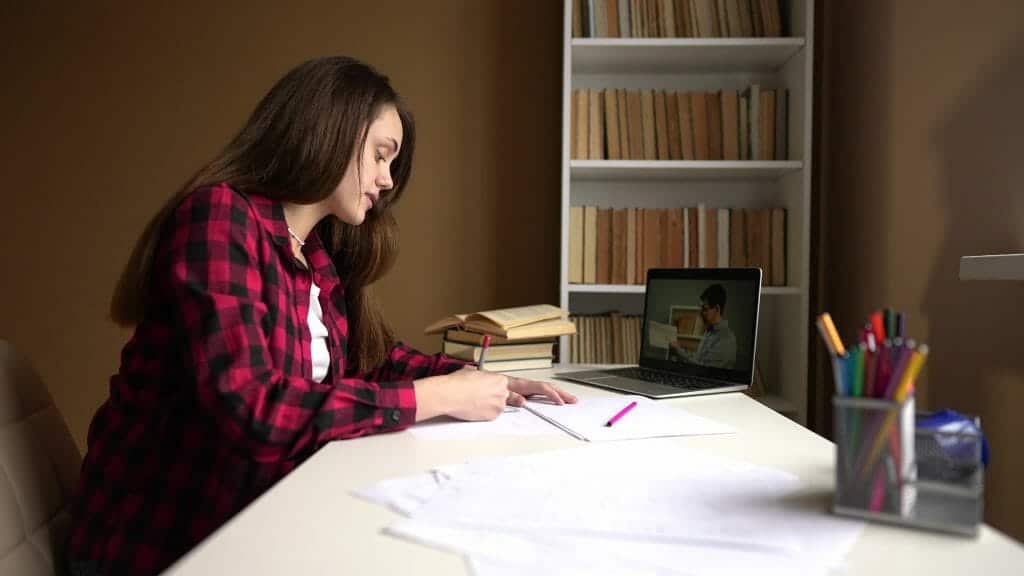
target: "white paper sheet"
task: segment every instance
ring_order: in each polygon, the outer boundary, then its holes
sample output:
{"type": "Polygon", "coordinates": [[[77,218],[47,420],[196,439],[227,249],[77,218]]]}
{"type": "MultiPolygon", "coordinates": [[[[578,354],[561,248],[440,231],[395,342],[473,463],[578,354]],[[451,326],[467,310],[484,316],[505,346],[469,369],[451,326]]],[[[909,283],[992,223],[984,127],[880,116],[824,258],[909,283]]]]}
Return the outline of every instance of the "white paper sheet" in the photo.
{"type": "Polygon", "coordinates": [[[681,409],[665,406],[645,397],[623,395],[610,397],[583,397],[575,404],[556,405],[543,401],[528,401],[525,408],[510,407],[495,420],[486,422],[466,422],[449,419],[437,419],[412,426],[408,432],[421,438],[437,440],[466,439],[504,435],[520,436],[561,434],[566,433],[582,440],[596,441],[629,440],[660,437],[733,433],[734,429],[711,420],[693,415],[681,409]],[[638,402],[636,407],[610,427],[605,426],[608,420],[632,401],[638,402]]]}
{"type": "Polygon", "coordinates": [[[555,435],[564,433],[530,412],[521,408],[509,407],[496,420],[483,422],[469,422],[446,418],[441,418],[417,424],[409,428],[408,432],[420,438],[435,440],[469,439],[501,435],[516,436],[555,435]]]}
{"type": "Polygon", "coordinates": [[[675,444],[653,441],[624,444],[593,445],[578,449],[549,452],[466,464],[425,505],[413,512],[411,517],[469,527],[505,529],[527,533],[545,529],[573,535],[598,535],[667,540],[679,542],[724,544],[785,551],[800,551],[797,538],[786,531],[769,531],[765,535],[758,528],[775,501],[799,486],[795,477],[781,472],[735,463],[718,462],[675,444]]]}
{"type": "Polygon", "coordinates": [[[862,523],[829,515],[819,501],[799,493],[801,482],[789,473],[721,458],[685,447],[671,438],[612,444],[588,445],[575,449],[476,461],[431,473],[377,483],[356,495],[389,505],[412,518],[389,527],[390,533],[426,544],[467,554],[475,571],[482,576],[522,573],[539,574],[613,573],[618,574],[712,574],[745,573],[757,568],[759,574],[817,574],[839,565],[862,528],[862,523]],[[584,556],[566,553],[562,550],[586,551],[584,556]],[[615,559],[601,555],[614,549],[615,559]],[[597,558],[598,569],[586,558],[597,558]]]}
{"type": "Polygon", "coordinates": [[[526,408],[562,428],[575,437],[593,442],[676,436],[722,434],[735,432],[732,428],[714,421],[691,414],[684,410],[667,406],[642,396],[622,395],[609,396],[581,397],[576,404],[557,405],[539,401],[527,401],[526,408]],[[632,402],[637,402],[637,406],[610,427],[605,424],[616,414],[632,402]]]}
{"type": "Polygon", "coordinates": [[[416,520],[402,520],[385,529],[389,534],[418,543],[462,554],[468,558],[474,574],[478,576],[497,576],[531,574],[560,575],[637,575],[668,576],[673,575],[720,576],[755,573],[759,576],[823,576],[830,571],[830,567],[799,556],[758,552],[735,548],[590,537],[567,537],[552,533],[544,533],[527,536],[499,531],[486,531],[458,528],[416,520]]]}

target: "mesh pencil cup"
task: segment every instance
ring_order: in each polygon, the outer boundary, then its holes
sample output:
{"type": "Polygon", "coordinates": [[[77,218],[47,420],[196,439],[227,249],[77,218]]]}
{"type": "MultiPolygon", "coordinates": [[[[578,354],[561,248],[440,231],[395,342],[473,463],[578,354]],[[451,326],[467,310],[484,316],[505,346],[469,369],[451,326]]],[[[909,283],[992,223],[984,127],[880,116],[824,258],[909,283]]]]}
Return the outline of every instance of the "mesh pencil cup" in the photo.
{"type": "Polygon", "coordinates": [[[888,519],[910,516],[916,499],[915,428],[914,397],[910,396],[901,402],[871,398],[840,396],[833,397],[834,419],[834,434],[836,445],[835,493],[832,508],[837,514],[888,519]]]}

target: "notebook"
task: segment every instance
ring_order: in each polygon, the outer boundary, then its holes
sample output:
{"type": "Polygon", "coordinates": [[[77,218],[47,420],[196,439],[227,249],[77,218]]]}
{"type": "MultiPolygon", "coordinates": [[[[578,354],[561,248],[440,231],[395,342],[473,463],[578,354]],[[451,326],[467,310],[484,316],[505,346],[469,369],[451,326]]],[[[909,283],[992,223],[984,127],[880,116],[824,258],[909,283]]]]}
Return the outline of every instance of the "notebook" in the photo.
{"type": "Polygon", "coordinates": [[[637,394],[651,398],[666,398],[746,390],[752,383],[756,346],[762,271],[757,268],[681,268],[677,269],[652,269],[648,272],[644,305],[644,316],[639,355],[639,365],[600,370],[588,370],[557,373],[555,377],[585,384],[637,394]]]}

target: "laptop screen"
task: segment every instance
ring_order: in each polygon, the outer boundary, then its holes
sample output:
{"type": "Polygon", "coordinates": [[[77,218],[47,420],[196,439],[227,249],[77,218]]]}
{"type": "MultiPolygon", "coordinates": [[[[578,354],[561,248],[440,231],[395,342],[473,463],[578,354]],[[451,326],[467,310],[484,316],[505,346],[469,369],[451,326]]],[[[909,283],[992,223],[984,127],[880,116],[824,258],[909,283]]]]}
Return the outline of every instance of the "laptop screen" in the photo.
{"type": "Polygon", "coordinates": [[[755,354],[761,272],[757,269],[651,269],[646,288],[645,313],[640,360],[640,365],[690,375],[715,378],[746,384],[750,384],[755,354]]]}

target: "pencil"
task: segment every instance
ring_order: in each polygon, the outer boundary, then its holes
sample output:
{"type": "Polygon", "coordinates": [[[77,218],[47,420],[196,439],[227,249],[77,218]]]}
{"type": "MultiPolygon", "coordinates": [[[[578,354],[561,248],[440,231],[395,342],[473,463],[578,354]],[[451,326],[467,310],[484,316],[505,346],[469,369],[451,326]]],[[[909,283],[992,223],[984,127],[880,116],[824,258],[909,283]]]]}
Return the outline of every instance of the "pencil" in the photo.
{"type": "Polygon", "coordinates": [[[489,335],[484,335],[483,338],[480,355],[477,364],[478,369],[483,369],[486,356],[490,344],[491,338],[489,335]]]}

